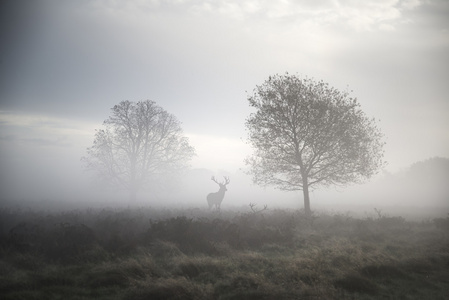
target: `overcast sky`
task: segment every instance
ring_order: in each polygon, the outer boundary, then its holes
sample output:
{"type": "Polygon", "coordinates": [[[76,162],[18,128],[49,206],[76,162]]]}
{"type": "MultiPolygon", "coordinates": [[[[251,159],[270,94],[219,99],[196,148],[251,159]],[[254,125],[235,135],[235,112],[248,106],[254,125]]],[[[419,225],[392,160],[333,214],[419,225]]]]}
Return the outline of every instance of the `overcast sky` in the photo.
{"type": "Polygon", "coordinates": [[[377,118],[385,135],[387,170],[395,172],[415,162],[436,156],[449,157],[449,0],[300,1],[210,1],[205,0],[137,1],[31,1],[7,0],[0,3],[0,161],[2,185],[17,190],[36,185],[48,190],[47,178],[59,178],[79,171],[81,157],[93,140],[94,132],[109,115],[111,107],[123,100],[137,101],[151,99],[178,118],[197,153],[192,167],[233,172],[244,166],[243,159],[251,152],[246,143],[245,120],[251,111],[246,98],[258,84],[262,84],[270,75],[287,72],[322,80],[341,90],[352,90],[368,116],[377,118]]]}

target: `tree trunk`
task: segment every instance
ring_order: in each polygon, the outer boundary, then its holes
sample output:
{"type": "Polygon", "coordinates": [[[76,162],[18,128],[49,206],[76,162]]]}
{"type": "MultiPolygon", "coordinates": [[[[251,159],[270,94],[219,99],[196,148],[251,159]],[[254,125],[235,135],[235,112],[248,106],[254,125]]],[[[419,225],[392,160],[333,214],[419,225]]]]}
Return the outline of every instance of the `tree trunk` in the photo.
{"type": "Polygon", "coordinates": [[[136,182],[136,156],[132,156],[130,160],[130,201],[135,204],[137,187],[136,182]]]}
{"type": "Polygon", "coordinates": [[[309,194],[309,190],[307,177],[303,176],[303,189],[304,207],[305,213],[307,217],[310,217],[311,215],[310,201],[309,194]]]}

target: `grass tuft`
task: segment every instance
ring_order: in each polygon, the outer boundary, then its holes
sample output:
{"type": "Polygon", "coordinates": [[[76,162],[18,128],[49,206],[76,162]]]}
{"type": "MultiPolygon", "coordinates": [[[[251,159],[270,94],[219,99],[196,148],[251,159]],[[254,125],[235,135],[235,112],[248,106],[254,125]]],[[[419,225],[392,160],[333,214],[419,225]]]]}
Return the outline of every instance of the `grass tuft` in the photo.
{"type": "Polygon", "coordinates": [[[370,265],[363,267],[361,270],[361,274],[362,274],[370,278],[386,278],[384,277],[393,278],[407,278],[408,276],[406,273],[397,267],[393,265],[370,265]]]}
{"type": "Polygon", "coordinates": [[[146,285],[140,286],[131,291],[124,299],[131,300],[145,300],[149,299],[156,300],[189,300],[204,299],[204,292],[197,286],[193,284],[184,278],[171,278],[167,279],[162,279],[155,282],[148,282],[146,285]]]}

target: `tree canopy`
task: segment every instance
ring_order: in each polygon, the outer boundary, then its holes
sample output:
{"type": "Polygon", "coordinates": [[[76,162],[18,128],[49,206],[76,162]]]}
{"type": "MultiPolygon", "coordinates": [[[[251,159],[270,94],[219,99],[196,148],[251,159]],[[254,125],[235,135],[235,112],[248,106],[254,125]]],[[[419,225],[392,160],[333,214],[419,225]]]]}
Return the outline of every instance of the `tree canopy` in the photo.
{"type": "Polygon", "coordinates": [[[272,185],[282,190],[290,191],[303,190],[305,212],[310,214],[309,190],[318,186],[339,185],[363,181],[376,173],[384,165],[382,135],[374,120],[367,117],[361,109],[357,99],[350,97],[348,92],[343,92],[331,87],[327,83],[306,78],[304,79],[288,74],[271,76],[261,85],[256,86],[252,95],[247,96],[249,103],[256,111],[247,118],[248,141],[254,147],[254,152],[246,161],[254,182],[260,185],[272,185]]]}
{"type": "Polygon", "coordinates": [[[187,166],[188,161],[194,156],[195,152],[193,147],[189,145],[188,139],[183,135],[180,123],[176,118],[157,105],[154,101],[147,100],[138,102],[123,101],[113,107],[111,116],[103,124],[104,128],[96,131],[93,146],[87,149],[87,157],[82,158],[87,168],[96,172],[100,178],[117,187],[123,188],[129,191],[131,199],[135,199],[137,192],[150,185],[154,186],[159,182],[175,174],[187,166]]]}

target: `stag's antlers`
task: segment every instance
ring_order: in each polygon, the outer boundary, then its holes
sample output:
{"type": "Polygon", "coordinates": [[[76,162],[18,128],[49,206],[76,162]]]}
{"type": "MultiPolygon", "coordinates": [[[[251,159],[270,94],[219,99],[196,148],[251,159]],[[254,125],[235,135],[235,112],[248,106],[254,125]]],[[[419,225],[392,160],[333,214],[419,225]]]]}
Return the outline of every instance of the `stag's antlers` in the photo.
{"type": "Polygon", "coordinates": [[[268,209],[267,204],[266,206],[265,204],[263,209],[256,210],[255,207],[256,206],[258,205],[256,204],[250,203],[249,205],[253,213],[259,213],[268,209]]]}
{"type": "Polygon", "coordinates": [[[211,180],[220,185],[226,185],[230,183],[229,177],[223,176],[225,180],[225,182],[221,183],[223,182],[218,182],[215,178],[215,176],[213,176],[212,175],[211,180]]]}

